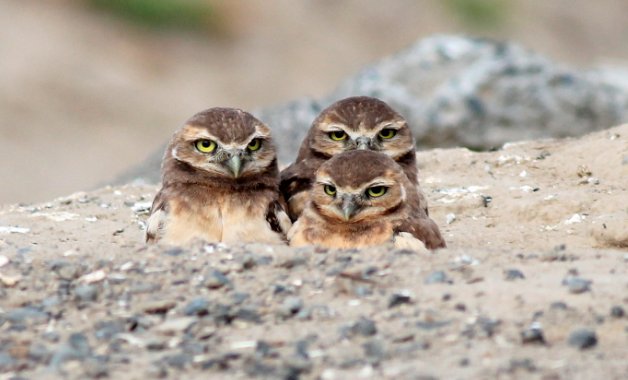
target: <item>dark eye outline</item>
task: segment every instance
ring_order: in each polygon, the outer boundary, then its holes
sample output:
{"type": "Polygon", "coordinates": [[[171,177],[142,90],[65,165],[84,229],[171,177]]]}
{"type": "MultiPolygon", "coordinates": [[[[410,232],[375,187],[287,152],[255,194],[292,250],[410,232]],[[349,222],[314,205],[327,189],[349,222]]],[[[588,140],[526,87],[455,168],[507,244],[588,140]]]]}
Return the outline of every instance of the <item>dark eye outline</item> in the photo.
{"type": "Polygon", "coordinates": [[[247,149],[252,152],[257,151],[262,148],[262,139],[256,138],[252,140],[251,140],[247,146],[247,149]]]}
{"type": "Polygon", "coordinates": [[[391,139],[396,136],[397,132],[397,130],[390,128],[386,128],[382,130],[381,130],[378,135],[383,139],[391,139]]]}
{"type": "Polygon", "coordinates": [[[336,195],[337,191],[335,187],[331,185],[326,184],[323,188],[326,195],[333,197],[336,195]]]}
{"type": "Polygon", "coordinates": [[[346,132],[342,131],[333,131],[328,134],[331,140],[332,139],[334,141],[341,141],[346,140],[348,136],[346,132]]]}
{"type": "Polygon", "coordinates": [[[366,192],[366,195],[371,198],[377,198],[382,196],[386,194],[388,189],[386,186],[375,186],[368,188],[366,192]]]}
{"type": "Polygon", "coordinates": [[[197,150],[202,153],[211,153],[215,151],[217,146],[216,142],[212,140],[206,139],[200,139],[195,141],[194,145],[197,150]],[[203,146],[206,145],[208,146],[203,146]]]}

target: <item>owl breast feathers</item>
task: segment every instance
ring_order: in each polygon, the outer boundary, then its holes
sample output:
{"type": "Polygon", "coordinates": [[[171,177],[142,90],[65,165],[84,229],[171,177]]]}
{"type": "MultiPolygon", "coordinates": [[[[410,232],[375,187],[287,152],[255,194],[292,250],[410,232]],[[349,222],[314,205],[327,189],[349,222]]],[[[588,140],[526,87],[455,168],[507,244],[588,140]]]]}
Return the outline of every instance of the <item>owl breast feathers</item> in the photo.
{"type": "Polygon", "coordinates": [[[285,232],[290,228],[290,222],[284,211],[278,190],[278,170],[275,150],[269,128],[250,114],[238,109],[222,108],[212,108],[195,115],[174,135],[166,150],[162,165],[162,186],[154,199],[147,225],[146,240],[150,242],[161,240],[170,244],[183,244],[195,238],[199,238],[212,242],[257,242],[279,244],[285,242],[285,232]]]}
{"type": "Polygon", "coordinates": [[[308,191],[314,183],[315,174],[321,165],[336,155],[353,150],[369,150],[383,153],[399,164],[412,184],[416,187],[418,194],[415,207],[420,208],[427,214],[427,202],[419,187],[415,147],[411,131],[405,119],[384,102],[376,98],[364,97],[352,97],[338,101],[322,111],[312,124],[306,137],[301,145],[296,161],[281,173],[280,189],[288,207],[288,214],[293,221],[299,217],[308,199],[308,191]]]}
{"type": "Polygon", "coordinates": [[[291,246],[318,245],[330,248],[356,248],[374,246],[391,242],[402,248],[424,246],[430,249],[442,248],[446,246],[437,226],[421,209],[414,206],[419,203],[419,195],[415,185],[408,178],[400,165],[387,155],[367,150],[354,150],[336,155],[322,164],[316,172],[304,210],[287,235],[291,246]]]}

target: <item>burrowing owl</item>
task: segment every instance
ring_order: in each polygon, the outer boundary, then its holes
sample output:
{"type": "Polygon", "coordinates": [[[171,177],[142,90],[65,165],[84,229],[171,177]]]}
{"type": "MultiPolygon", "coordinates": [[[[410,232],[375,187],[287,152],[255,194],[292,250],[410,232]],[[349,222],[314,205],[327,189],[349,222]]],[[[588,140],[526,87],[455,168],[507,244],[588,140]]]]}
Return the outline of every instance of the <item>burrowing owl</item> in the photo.
{"type": "Polygon", "coordinates": [[[411,206],[413,202],[418,202],[418,194],[415,185],[411,183],[401,166],[385,154],[369,151],[351,151],[336,155],[321,165],[317,172],[305,209],[288,234],[291,246],[298,246],[314,244],[330,248],[356,248],[372,246],[393,242],[399,247],[422,247],[420,241],[429,249],[444,248],[446,245],[436,224],[421,210],[416,210],[411,206]]]}
{"type": "Polygon", "coordinates": [[[311,187],[314,180],[316,170],[327,160],[340,153],[353,150],[370,150],[382,152],[401,165],[410,182],[415,185],[419,194],[419,201],[414,207],[421,208],[427,214],[427,202],[418,185],[418,174],[415,147],[411,131],[405,119],[384,102],[375,98],[365,97],[351,97],[339,101],[326,108],[314,121],[306,137],[302,143],[295,162],[281,172],[280,189],[288,205],[288,213],[293,222],[300,215],[308,198],[307,192],[311,187]]]}
{"type": "Polygon", "coordinates": [[[278,187],[278,169],[275,150],[269,128],[250,114],[241,110],[226,108],[212,108],[196,114],[179,130],[175,133],[165,153],[162,165],[162,186],[154,199],[147,225],[146,239],[149,243],[160,239],[169,244],[182,244],[194,238],[200,238],[212,242],[246,242],[283,243],[290,222],[281,205],[278,187]]]}

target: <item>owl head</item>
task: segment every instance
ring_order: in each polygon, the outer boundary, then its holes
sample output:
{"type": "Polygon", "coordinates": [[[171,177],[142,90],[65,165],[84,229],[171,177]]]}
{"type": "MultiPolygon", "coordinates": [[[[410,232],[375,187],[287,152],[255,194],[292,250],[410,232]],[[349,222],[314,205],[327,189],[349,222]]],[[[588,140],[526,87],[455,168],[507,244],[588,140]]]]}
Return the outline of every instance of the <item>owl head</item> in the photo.
{"type": "Polygon", "coordinates": [[[314,121],[305,140],[301,150],[308,149],[319,155],[330,157],[343,152],[354,150],[370,150],[382,152],[395,160],[414,150],[414,142],[411,131],[405,119],[384,102],[378,99],[369,97],[350,97],[334,103],[324,110],[314,121]]]}
{"type": "Polygon", "coordinates": [[[311,190],[311,200],[313,209],[329,221],[339,223],[357,223],[363,221],[387,216],[400,210],[405,205],[407,189],[410,185],[401,167],[394,161],[384,154],[366,150],[355,150],[337,155],[325,162],[318,170],[316,174],[316,180],[311,190]]]}
{"type": "Polygon", "coordinates": [[[164,160],[164,182],[174,178],[179,181],[187,177],[192,181],[207,180],[221,181],[244,182],[263,173],[277,174],[276,151],[271,138],[270,129],[264,124],[250,114],[239,109],[225,108],[212,108],[198,113],[188,120],[183,127],[175,133],[166,152],[164,160]]]}

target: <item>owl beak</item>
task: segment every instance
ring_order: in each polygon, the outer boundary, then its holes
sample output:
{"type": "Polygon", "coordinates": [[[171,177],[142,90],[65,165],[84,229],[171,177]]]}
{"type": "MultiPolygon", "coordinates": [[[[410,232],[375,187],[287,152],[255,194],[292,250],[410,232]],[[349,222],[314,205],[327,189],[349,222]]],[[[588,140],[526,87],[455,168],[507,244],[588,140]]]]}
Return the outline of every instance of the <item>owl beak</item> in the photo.
{"type": "Polygon", "coordinates": [[[357,149],[360,150],[369,150],[370,148],[370,139],[367,137],[359,137],[356,139],[357,149]]]}
{"type": "Polygon", "coordinates": [[[238,178],[241,173],[242,163],[242,161],[239,155],[234,155],[226,161],[226,165],[228,168],[232,173],[235,178],[238,178]]]}
{"type": "Polygon", "coordinates": [[[342,197],[342,199],[341,208],[343,216],[345,220],[345,221],[349,221],[358,209],[359,208],[354,197],[350,195],[346,195],[342,197]]]}

